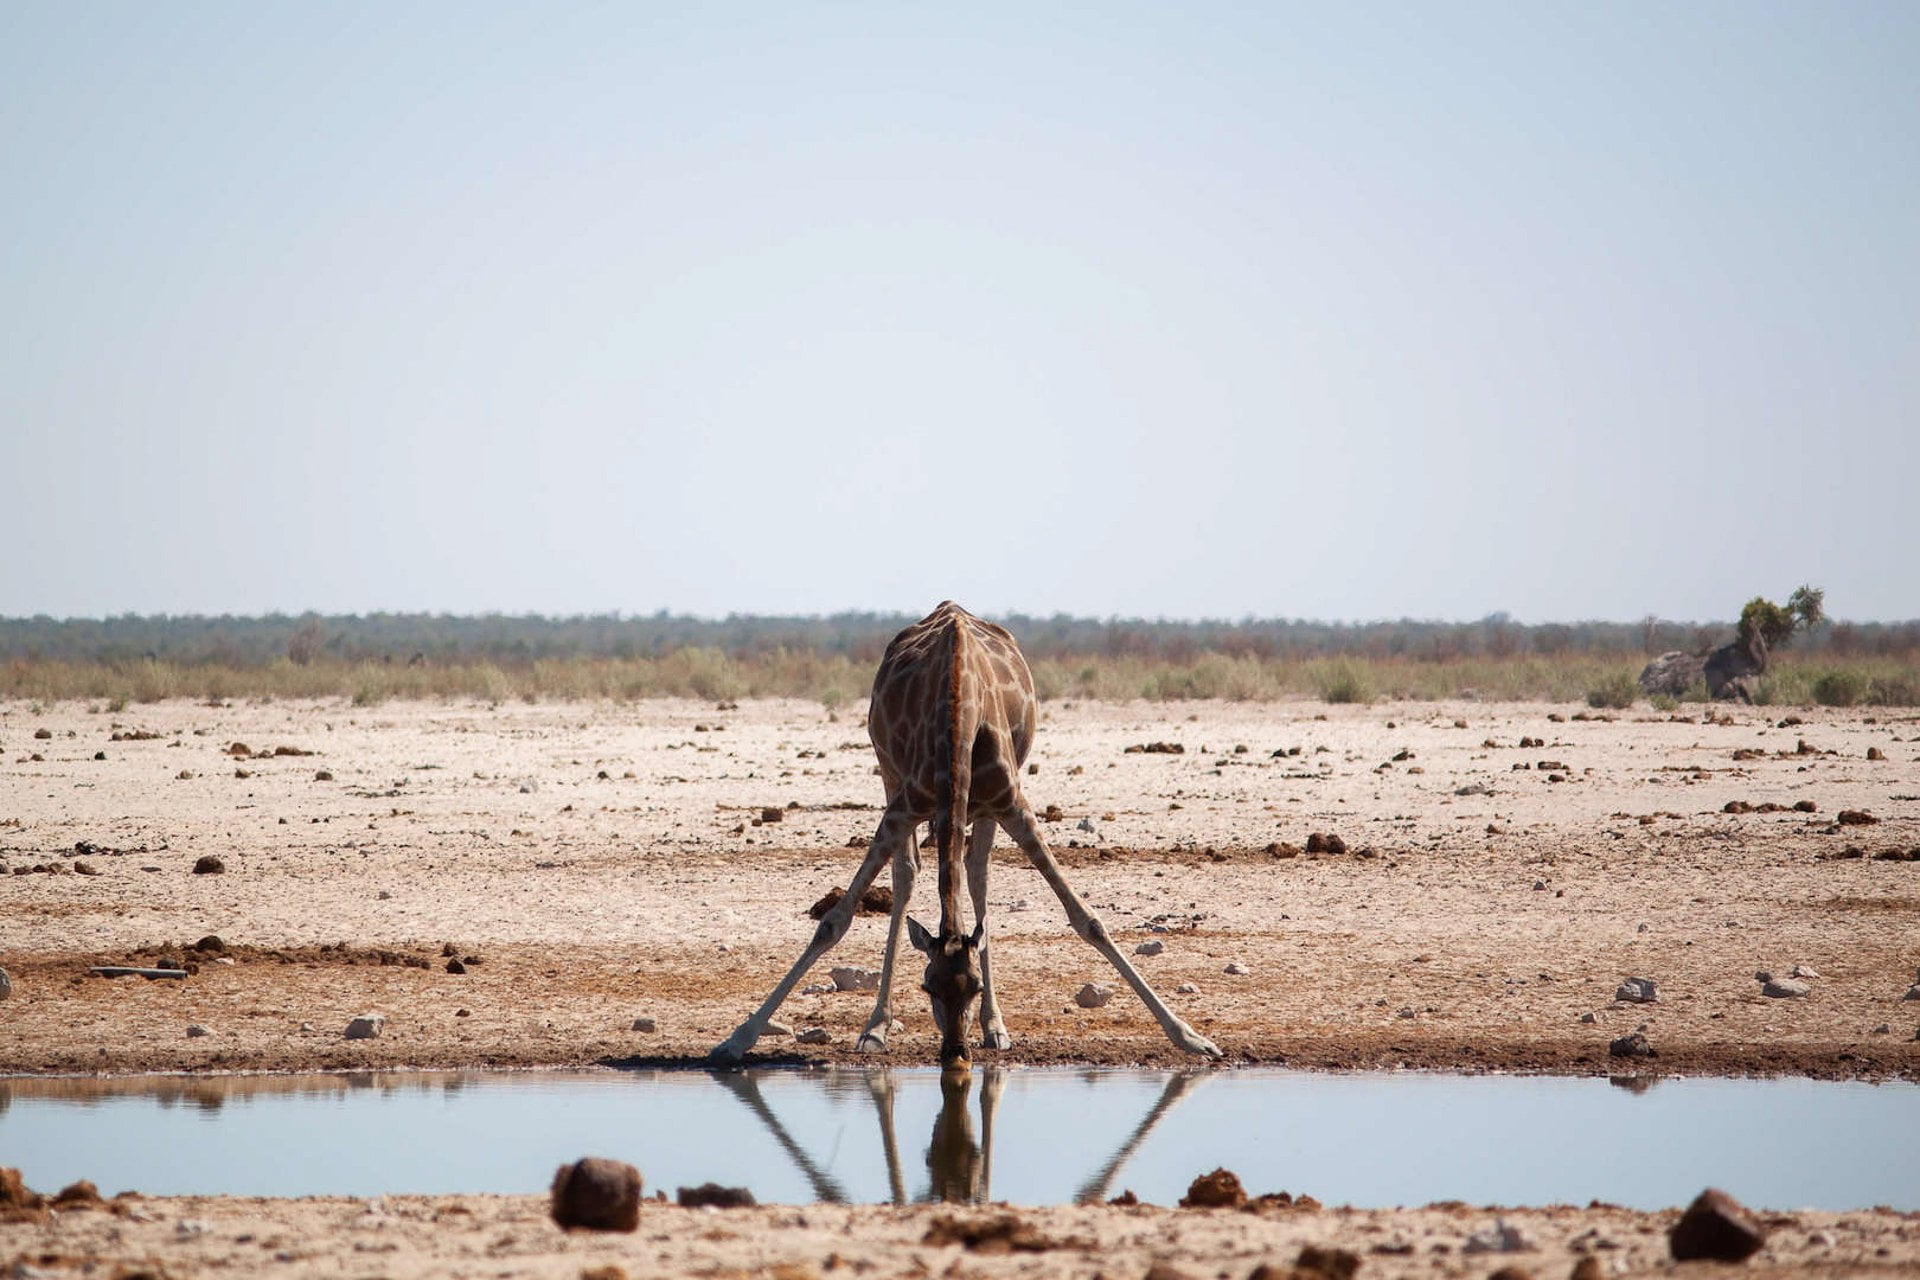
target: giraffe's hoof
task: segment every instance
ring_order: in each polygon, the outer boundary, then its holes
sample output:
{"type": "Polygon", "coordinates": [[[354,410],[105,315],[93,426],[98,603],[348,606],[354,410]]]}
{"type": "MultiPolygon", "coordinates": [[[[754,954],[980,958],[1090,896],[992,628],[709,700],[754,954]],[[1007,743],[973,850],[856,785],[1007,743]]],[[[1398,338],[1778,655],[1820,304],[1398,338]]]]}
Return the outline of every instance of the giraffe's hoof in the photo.
{"type": "Polygon", "coordinates": [[[1224,1056],[1223,1052],[1214,1044],[1204,1037],[1194,1034],[1189,1040],[1179,1046],[1186,1052],[1197,1055],[1217,1059],[1224,1056]]]}
{"type": "Polygon", "coordinates": [[[744,1040],[738,1031],[733,1036],[715,1047],[708,1055],[710,1061],[720,1064],[736,1064],[743,1060],[746,1054],[757,1041],[757,1037],[744,1040]]]}
{"type": "Polygon", "coordinates": [[[987,1029],[982,1036],[981,1044],[983,1048],[995,1050],[1006,1050],[1011,1048],[1013,1043],[1011,1036],[1002,1028],[987,1029]]]}
{"type": "Polygon", "coordinates": [[[863,1053],[876,1053],[883,1052],[887,1049],[886,1034],[884,1030],[864,1032],[855,1046],[857,1051],[863,1053]]]}

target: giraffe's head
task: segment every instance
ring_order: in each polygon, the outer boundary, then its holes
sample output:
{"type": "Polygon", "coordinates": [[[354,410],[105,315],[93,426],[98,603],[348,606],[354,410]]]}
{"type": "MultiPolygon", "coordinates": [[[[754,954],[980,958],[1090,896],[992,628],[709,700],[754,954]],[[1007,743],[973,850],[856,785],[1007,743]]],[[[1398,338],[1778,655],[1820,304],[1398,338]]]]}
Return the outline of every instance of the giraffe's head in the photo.
{"type": "Polygon", "coordinates": [[[967,1036],[982,987],[978,953],[983,930],[978,926],[970,936],[943,931],[936,937],[909,916],[907,920],[911,944],[929,958],[921,986],[929,997],[933,1019],[941,1034],[941,1060],[943,1067],[964,1066],[969,1062],[967,1036]]]}

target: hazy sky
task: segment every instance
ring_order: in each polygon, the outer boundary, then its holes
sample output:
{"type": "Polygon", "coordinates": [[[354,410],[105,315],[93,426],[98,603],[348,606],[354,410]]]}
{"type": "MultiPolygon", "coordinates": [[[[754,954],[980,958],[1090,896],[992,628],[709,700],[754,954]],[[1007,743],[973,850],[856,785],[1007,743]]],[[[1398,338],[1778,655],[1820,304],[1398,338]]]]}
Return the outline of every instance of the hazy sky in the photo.
{"type": "Polygon", "coordinates": [[[1169,616],[1729,618],[1746,598],[1820,583],[1837,617],[1920,617],[1920,5],[1909,3],[732,5],[8,3],[0,26],[0,614],[411,610],[779,612],[924,609],[949,596],[981,611],[1169,616]]]}

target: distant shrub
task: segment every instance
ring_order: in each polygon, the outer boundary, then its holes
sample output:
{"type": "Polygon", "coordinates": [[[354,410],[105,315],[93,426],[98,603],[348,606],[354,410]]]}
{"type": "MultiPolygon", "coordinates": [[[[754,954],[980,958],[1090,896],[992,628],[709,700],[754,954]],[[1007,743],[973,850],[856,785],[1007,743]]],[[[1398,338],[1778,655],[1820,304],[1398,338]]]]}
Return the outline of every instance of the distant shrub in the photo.
{"type": "Polygon", "coordinates": [[[1594,708],[1625,709],[1632,706],[1638,694],[1638,684],[1632,672],[1621,670],[1609,674],[1601,679],[1599,683],[1589,688],[1586,694],[1587,705],[1594,708]]]}
{"type": "Polygon", "coordinates": [[[1856,671],[1828,671],[1814,680],[1811,690],[1812,699],[1821,706],[1848,707],[1856,705],[1866,698],[1868,682],[1866,677],[1856,671]]]}
{"type": "Polygon", "coordinates": [[[1649,700],[1655,710],[1663,712],[1671,712],[1677,709],[1680,700],[1671,694],[1662,693],[1651,696],[1649,700]]]}
{"type": "Polygon", "coordinates": [[[1314,682],[1320,698],[1325,702],[1339,704],[1364,704],[1372,701],[1374,694],[1372,684],[1364,669],[1343,657],[1320,665],[1314,674],[1314,682]]]}
{"type": "Polygon", "coordinates": [[[1902,675],[1877,677],[1869,682],[1867,701],[1873,705],[1910,707],[1920,704],[1920,683],[1910,676],[1902,675]]]}

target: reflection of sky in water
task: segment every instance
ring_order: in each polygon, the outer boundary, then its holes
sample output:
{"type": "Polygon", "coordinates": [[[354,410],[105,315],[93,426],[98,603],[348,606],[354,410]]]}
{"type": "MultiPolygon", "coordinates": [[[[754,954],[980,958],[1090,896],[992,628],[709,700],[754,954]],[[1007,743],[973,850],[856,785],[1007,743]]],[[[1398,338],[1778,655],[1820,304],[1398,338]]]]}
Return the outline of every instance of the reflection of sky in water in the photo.
{"type": "MultiPolygon", "coordinates": [[[[1639,1094],[1596,1079],[1418,1074],[1329,1075],[1255,1070],[1220,1071],[1182,1086],[1160,1072],[1020,1070],[1006,1072],[992,1135],[991,1197],[1019,1203],[1066,1202],[1099,1177],[1160,1102],[1169,1104],[1116,1170],[1106,1195],[1129,1187],[1148,1202],[1173,1203],[1195,1175],[1224,1164],[1252,1191],[1308,1192],[1329,1203],[1376,1206],[1458,1199],[1481,1204],[1614,1203],[1649,1208],[1681,1204],[1712,1184],[1757,1207],[1920,1207],[1920,1086],[1776,1080],[1668,1079],[1639,1094]]],[[[641,1167],[651,1191],[709,1181],[748,1186],[765,1202],[804,1202],[831,1195],[876,1202],[891,1195],[879,1108],[864,1072],[755,1071],[722,1086],[702,1072],[401,1075],[124,1081],[0,1080],[0,1164],[19,1165],[29,1185],[49,1191],[83,1176],[112,1191],[283,1195],[541,1191],[557,1165],[586,1154],[617,1156],[641,1167]]],[[[942,1105],[937,1071],[891,1072],[900,1184],[909,1198],[927,1193],[929,1142],[942,1105]]],[[[967,1107],[975,1139],[986,1137],[979,1112],[986,1072],[978,1069],[967,1107]]]]}

